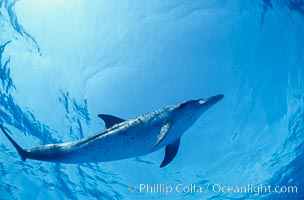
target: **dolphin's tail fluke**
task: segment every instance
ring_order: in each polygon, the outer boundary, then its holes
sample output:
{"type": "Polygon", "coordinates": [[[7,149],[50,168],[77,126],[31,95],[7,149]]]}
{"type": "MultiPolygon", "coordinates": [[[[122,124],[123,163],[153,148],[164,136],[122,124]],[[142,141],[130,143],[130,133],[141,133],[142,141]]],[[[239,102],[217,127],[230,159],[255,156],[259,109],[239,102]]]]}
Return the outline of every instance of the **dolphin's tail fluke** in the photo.
{"type": "Polygon", "coordinates": [[[26,160],[26,156],[28,152],[26,151],[17,144],[10,136],[6,131],[2,125],[0,125],[0,127],[3,132],[6,136],[16,149],[20,156],[23,161],[25,161],[26,160]]]}

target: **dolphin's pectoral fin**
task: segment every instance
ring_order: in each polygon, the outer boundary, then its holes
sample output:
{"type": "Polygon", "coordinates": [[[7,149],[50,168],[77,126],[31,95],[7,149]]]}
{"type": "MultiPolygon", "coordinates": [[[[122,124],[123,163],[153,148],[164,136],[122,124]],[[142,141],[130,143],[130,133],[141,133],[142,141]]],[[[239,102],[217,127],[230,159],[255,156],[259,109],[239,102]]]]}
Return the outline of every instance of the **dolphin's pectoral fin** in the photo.
{"type": "Polygon", "coordinates": [[[153,145],[152,150],[165,138],[168,133],[170,129],[170,123],[166,123],[166,124],[162,126],[160,133],[158,134],[156,143],[153,145]]]}
{"type": "Polygon", "coordinates": [[[165,149],[165,155],[164,159],[161,164],[160,167],[160,168],[164,167],[170,163],[175,157],[178,151],[180,143],[180,139],[176,140],[176,141],[172,143],[167,145],[165,149]]]}
{"type": "Polygon", "coordinates": [[[113,126],[122,122],[127,121],[125,120],[120,118],[112,115],[104,114],[99,114],[98,117],[102,119],[105,123],[105,125],[107,129],[113,126]]]}

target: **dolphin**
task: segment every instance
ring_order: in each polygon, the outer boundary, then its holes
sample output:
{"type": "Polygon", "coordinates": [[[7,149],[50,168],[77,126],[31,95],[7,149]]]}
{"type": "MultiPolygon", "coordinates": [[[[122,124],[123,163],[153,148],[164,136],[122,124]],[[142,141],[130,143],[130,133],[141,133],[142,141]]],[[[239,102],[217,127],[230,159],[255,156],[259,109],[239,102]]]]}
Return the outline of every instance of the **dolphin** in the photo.
{"type": "Polygon", "coordinates": [[[119,160],[148,154],[165,147],[165,155],[160,167],[164,167],[170,163],[175,157],[179,149],[181,137],[197,120],[205,111],[222,99],[225,95],[219,94],[206,99],[198,99],[186,101],[181,103],[167,106],[163,108],[129,120],[125,120],[115,116],[106,114],[100,114],[97,116],[104,121],[106,129],[96,134],[76,141],[54,144],[49,144],[28,149],[24,149],[19,146],[6,131],[1,124],[0,127],[5,135],[15,148],[24,162],[27,159],[70,164],[77,163],[100,162],[119,160]]]}

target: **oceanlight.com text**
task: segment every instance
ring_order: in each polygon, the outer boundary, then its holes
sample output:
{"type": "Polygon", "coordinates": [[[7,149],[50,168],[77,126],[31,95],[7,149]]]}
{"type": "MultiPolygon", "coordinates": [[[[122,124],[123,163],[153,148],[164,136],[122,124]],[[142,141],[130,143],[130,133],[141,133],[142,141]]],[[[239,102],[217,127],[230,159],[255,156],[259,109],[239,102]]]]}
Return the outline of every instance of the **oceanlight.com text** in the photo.
{"type": "Polygon", "coordinates": [[[230,193],[241,194],[250,194],[257,195],[271,193],[285,194],[288,193],[298,193],[298,186],[275,186],[259,184],[253,185],[255,184],[249,184],[240,186],[232,185],[225,185],[214,183],[216,184],[206,184],[202,185],[194,184],[175,184],[177,185],[164,184],[158,183],[160,184],[147,184],[129,185],[128,189],[130,192],[149,193],[151,194],[156,193],[161,194],[168,195],[172,193],[210,193],[221,194],[219,193],[226,194],[230,193]]]}

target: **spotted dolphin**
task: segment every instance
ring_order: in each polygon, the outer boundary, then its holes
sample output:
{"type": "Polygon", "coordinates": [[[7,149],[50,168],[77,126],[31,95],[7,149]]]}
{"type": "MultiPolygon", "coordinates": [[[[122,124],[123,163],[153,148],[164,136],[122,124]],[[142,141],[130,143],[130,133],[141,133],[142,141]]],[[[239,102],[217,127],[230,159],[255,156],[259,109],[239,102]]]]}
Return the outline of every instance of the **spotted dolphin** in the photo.
{"type": "Polygon", "coordinates": [[[28,149],[23,149],[15,142],[2,125],[0,127],[6,136],[16,149],[23,161],[27,159],[61,163],[78,163],[99,162],[119,160],[148,154],[165,147],[165,155],[160,167],[168,165],[175,157],[179,148],[181,137],[197,120],[204,112],[223,98],[223,94],[219,94],[206,99],[199,99],[186,101],[179,104],[170,105],[161,109],[145,114],[129,120],[125,120],[118,117],[106,114],[100,114],[98,115],[105,123],[106,130],[96,134],[76,141],[54,144],[50,144],[28,149]]]}

